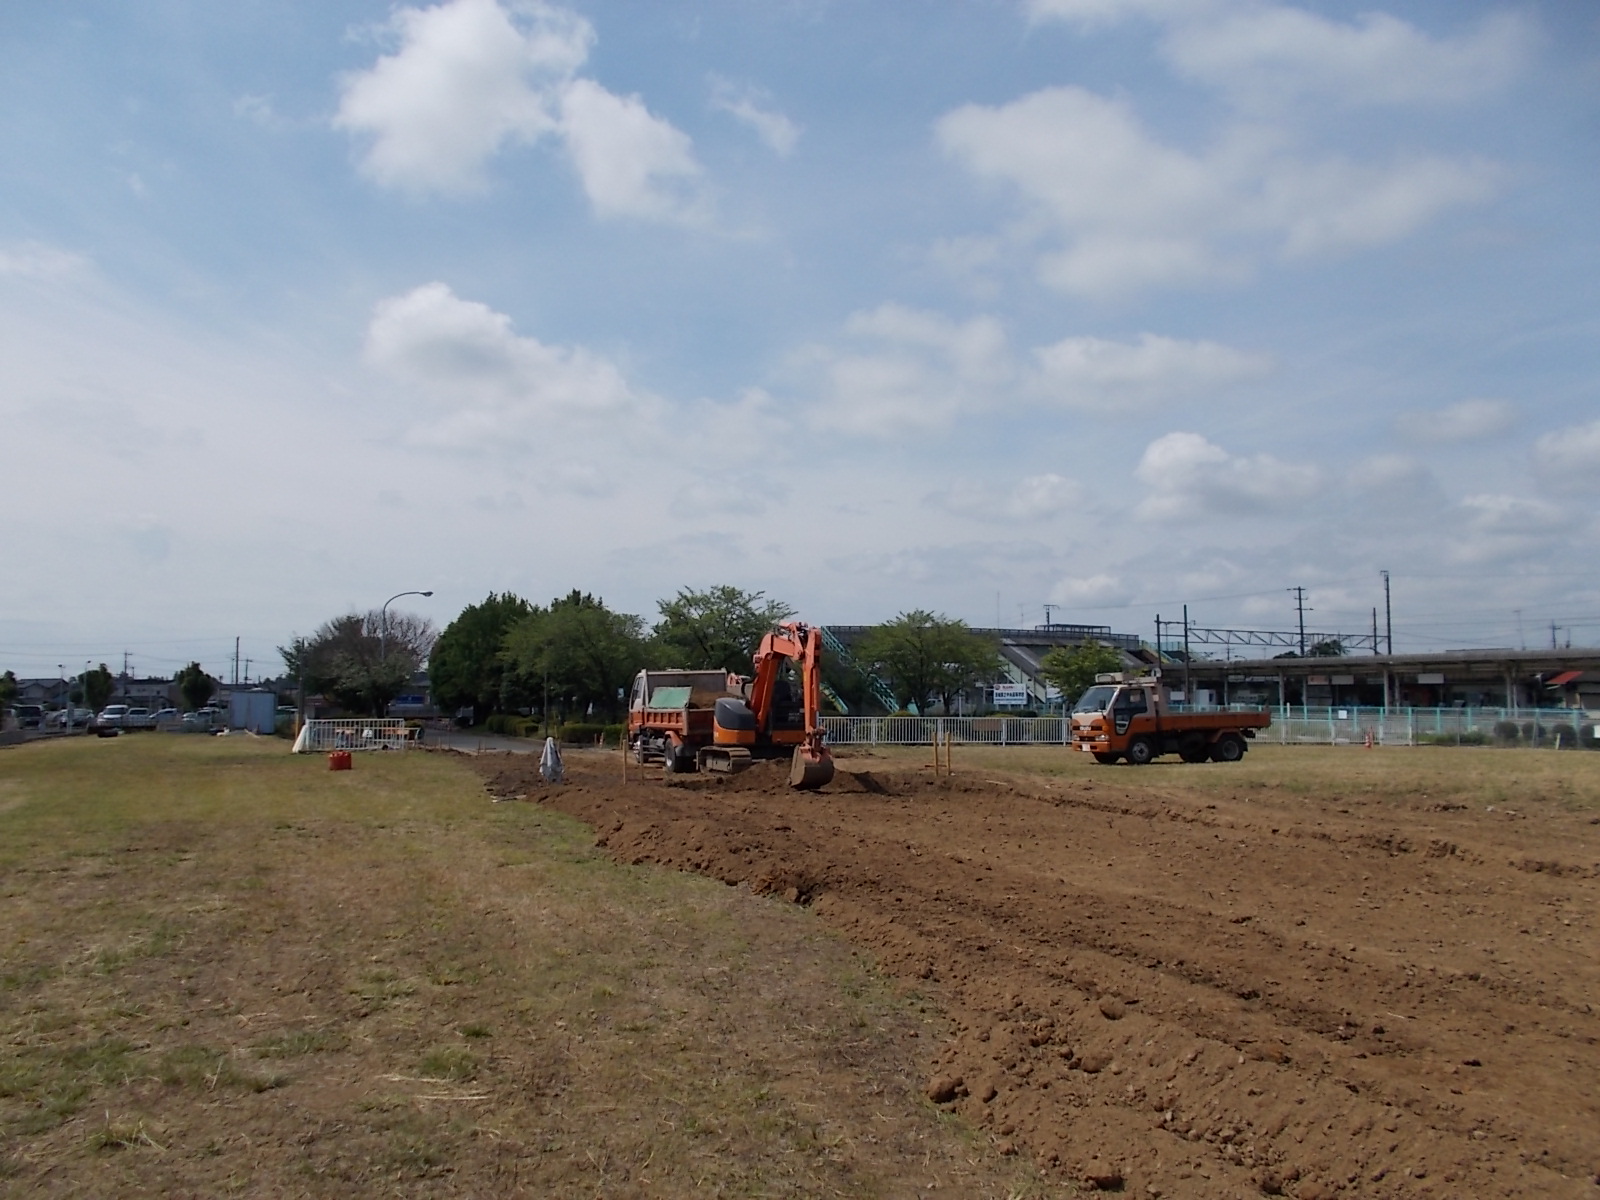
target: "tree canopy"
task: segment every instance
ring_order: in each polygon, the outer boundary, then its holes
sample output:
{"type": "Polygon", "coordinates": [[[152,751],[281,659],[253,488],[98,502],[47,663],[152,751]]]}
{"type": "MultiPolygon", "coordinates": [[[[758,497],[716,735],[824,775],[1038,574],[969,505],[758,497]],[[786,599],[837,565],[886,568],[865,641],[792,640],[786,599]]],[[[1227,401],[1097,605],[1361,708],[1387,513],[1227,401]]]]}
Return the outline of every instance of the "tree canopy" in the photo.
{"type": "Polygon", "coordinates": [[[196,710],[205,705],[215,693],[216,682],[201,666],[198,662],[192,662],[176,674],[174,679],[177,684],[187,710],[196,710]]]}
{"type": "Polygon", "coordinates": [[[509,632],[536,612],[533,604],[510,592],[498,595],[491,592],[482,603],[468,606],[444,629],[433,646],[429,662],[430,684],[434,702],[441,710],[452,711],[471,706],[479,716],[516,709],[526,698],[502,654],[509,632]]]}
{"type": "Polygon", "coordinates": [[[347,711],[380,716],[407,685],[413,673],[426,662],[436,637],[429,619],[402,612],[389,612],[385,621],[380,609],[365,613],[350,613],[328,621],[309,637],[296,637],[289,645],[278,648],[288,673],[302,680],[306,694],[322,694],[347,711]]]}
{"type": "Polygon", "coordinates": [[[506,634],[503,659],[520,686],[541,697],[547,684],[551,703],[569,714],[617,715],[623,706],[620,697],[636,672],[646,664],[649,654],[643,620],[636,615],[613,612],[601,600],[576,589],[544,609],[536,608],[506,634]]]}
{"type": "Polygon", "coordinates": [[[956,693],[991,679],[998,671],[998,645],[993,639],[971,631],[964,621],[915,609],[874,628],[854,647],[855,656],[889,684],[901,706],[926,709],[935,698],[948,710],[956,693]]]}
{"type": "Polygon", "coordinates": [[[1123,665],[1122,656],[1116,649],[1098,642],[1085,642],[1075,646],[1053,648],[1042,659],[1040,675],[1046,682],[1060,690],[1064,700],[1069,707],[1094,683],[1097,673],[1121,671],[1123,665]]]}
{"type": "Polygon", "coordinates": [[[795,610],[782,601],[766,599],[762,591],[749,592],[726,584],[701,591],[682,588],[674,598],[657,602],[662,617],[653,630],[660,651],[657,657],[664,665],[689,669],[720,669],[743,674],[751,672],[752,657],[764,636],[778,623],[795,615],[795,610]]]}
{"type": "Polygon", "coordinates": [[[105,663],[101,663],[98,668],[85,672],[81,678],[82,689],[85,700],[86,707],[97,713],[107,705],[114,690],[114,677],[105,663]]]}

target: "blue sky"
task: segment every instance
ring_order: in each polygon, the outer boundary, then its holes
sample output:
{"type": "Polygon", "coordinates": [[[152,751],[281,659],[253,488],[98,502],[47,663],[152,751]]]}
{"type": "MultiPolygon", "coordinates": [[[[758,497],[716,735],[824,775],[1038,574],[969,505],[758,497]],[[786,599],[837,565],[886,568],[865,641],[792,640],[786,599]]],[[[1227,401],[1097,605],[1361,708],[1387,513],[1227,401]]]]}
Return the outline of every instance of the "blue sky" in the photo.
{"type": "Polygon", "coordinates": [[[10,504],[0,535],[0,662],[30,676],[101,660],[166,674],[195,656],[220,671],[237,635],[259,668],[291,634],[411,587],[436,593],[413,607],[442,624],[493,589],[542,601],[578,586],[643,615],[680,587],[730,582],[784,598],[816,622],[866,623],[921,606],[983,624],[1071,620],[1145,633],[1187,601],[1197,624],[1291,628],[1293,586],[1306,586],[1317,629],[1364,630],[1392,571],[1397,649],[1455,647],[1600,641],[1600,242],[1600,11],[1582,3],[1396,3],[1380,8],[1242,0],[974,0],[968,3],[683,3],[202,3],[8,5],[0,15],[0,427],[10,504]]]}

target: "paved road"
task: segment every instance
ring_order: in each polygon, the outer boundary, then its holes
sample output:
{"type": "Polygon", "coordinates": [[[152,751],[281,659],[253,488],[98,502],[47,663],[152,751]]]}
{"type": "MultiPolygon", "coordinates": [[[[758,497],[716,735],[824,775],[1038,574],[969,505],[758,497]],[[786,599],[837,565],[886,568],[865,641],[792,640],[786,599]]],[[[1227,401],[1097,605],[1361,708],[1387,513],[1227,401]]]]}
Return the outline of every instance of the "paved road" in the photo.
{"type": "Polygon", "coordinates": [[[477,734],[467,731],[429,727],[422,738],[425,746],[442,746],[469,753],[488,751],[524,754],[536,754],[543,748],[540,740],[477,734]]]}

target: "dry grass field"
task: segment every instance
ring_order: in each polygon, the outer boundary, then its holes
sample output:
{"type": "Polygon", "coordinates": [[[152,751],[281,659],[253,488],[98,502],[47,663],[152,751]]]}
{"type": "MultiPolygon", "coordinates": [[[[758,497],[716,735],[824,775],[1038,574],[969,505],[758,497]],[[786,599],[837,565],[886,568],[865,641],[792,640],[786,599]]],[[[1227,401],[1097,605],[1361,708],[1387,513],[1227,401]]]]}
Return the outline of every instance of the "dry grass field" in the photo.
{"type": "Polygon", "coordinates": [[[731,779],[623,779],[617,754],[569,754],[569,783],[546,787],[526,756],[362,755],[347,774],[270,741],[150,736],[34,745],[0,752],[0,1190],[20,1195],[1057,1196],[1102,1190],[1146,1197],[1592,1196],[1600,1176],[1600,753],[1451,748],[1258,747],[1239,765],[1101,767],[1062,749],[956,748],[953,778],[934,777],[926,750],[854,752],[822,793],[796,794],[767,766],[731,779]]]}
{"type": "Polygon", "coordinates": [[[546,807],[492,803],[479,778],[450,754],[365,755],[345,774],[270,740],[149,736],[41,744],[0,751],[0,1192],[18,1195],[924,1196],[1044,1196],[1066,1191],[923,1097],[927,1060],[949,1027],[915,991],[892,991],[816,914],[687,874],[611,863],[583,825],[546,807]]]}

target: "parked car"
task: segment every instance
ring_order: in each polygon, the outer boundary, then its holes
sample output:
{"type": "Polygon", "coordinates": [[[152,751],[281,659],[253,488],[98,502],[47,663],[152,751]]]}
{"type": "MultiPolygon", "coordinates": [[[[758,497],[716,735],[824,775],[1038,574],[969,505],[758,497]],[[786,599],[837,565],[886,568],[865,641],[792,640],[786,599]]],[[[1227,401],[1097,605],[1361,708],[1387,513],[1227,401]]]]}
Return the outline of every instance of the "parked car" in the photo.
{"type": "Polygon", "coordinates": [[[159,729],[164,728],[169,729],[178,726],[182,716],[176,708],[167,707],[158,710],[152,715],[151,720],[152,726],[159,729]]]}
{"type": "Polygon", "coordinates": [[[94,726],[98,735],[104,737],[116,736],[124,727],[125,720],[130,708],[123,704],[109,704],[95,717],[94,726]]]}
{"type": "Polygon", "coordinates": [[[21,729],[37,729],[43,727],[44,719],[43,705],[33,704],[13,704],[12,711],[17,723],[17,727],[21,729]]]}
{"type": "Polygon", "coordinates": [[[123,728],[131,730],[153,728],[153,716],[148,708],[135,706],[127,709],[123,721],[123,728]]]}

